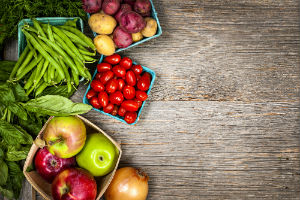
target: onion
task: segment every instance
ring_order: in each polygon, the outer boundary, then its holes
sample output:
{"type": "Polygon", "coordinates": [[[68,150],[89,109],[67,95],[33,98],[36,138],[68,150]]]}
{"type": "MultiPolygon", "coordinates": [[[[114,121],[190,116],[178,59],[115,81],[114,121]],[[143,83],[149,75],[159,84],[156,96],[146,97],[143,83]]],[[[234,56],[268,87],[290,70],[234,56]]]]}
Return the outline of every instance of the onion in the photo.
{"type": "Polygon", "coordinates": [[[106,191],[105,194],[105,200],[146,200],[146,199],[148,192],[148,180],[149,178],[146,173],[145,173],[139,169],[136,169],[132,167],[126,167],[117,170],[113,179],[106,191]]]}

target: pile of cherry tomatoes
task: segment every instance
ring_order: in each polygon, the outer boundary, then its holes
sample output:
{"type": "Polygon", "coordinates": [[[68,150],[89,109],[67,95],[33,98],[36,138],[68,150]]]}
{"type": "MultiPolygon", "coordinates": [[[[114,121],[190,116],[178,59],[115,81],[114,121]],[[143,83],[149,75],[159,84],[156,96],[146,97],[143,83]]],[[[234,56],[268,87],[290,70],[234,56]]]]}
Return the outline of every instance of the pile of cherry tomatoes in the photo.
{"type": "Polygon", "coordinates": [[[117,54],[110,55],[112,56],[105,57],[103,62],[97,65],[97,73],[94,79],[91,83],[91,89],[87,92],[86,97],[89,101],[92,106],[97,109],[101,109],[105,112],[115,116],[118,115],[125,118],[124,119],[128,124],[134,123],[137,117],[137,112],[141,106],[143,101],[144,101],[148,98],[147,91],[149,89],[152,77],[148,72],[143,72],[143,69],[141,65],[133,65],[131,59],[127,57],[120,58],[122,57],[117,54]]]}

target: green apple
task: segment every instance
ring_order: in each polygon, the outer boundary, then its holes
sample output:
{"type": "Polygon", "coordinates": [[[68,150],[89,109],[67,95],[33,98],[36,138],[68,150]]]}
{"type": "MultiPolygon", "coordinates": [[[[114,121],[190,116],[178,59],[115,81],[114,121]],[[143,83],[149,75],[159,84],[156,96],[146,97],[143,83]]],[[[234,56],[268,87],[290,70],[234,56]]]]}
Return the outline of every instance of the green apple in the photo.
{"type": "Polygon", "coordinates": [[[95,133],[93,134],[89,134],[87,135],[87,139],[85,145],[82,150],[76,157],[77,164],[82,168],[86,169],[87,170],[94,176],[103,176],[107,174],[113,170],[116,164],[118,158],[119,152],[115,145],[104,135],[100,133],[95,133]]]}

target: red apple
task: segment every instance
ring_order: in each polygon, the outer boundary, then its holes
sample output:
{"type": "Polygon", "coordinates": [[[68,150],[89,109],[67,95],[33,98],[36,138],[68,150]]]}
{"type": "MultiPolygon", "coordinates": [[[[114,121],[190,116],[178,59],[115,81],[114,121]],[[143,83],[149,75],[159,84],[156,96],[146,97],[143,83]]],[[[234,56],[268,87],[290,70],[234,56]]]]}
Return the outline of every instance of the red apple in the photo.
{"type": "Polygon", "coordinates": [[[82,120],[77,117],[73,116],[69,116],[67,117],[54,117],[48,124],[43,135],[43,139],[46,141],[49,152],[61,158],[68,158],[72,157],[78,153],[83,147],[85,143],[86,137],[86,129],[85,125],[82,120]]]}
{"type": "Polygon", "coordinates": [[[51,183],[57,174],[66,169],[72,167],[76,165],[76,162],[75,157],[68,158],[66,159],[60,158],[56,156],[51,154],[47,149],[45,146],[43,149],[39,149],[37,153],[36,154],[34,164],[35,162],[35,167],[38,173],[46,180],[50,183],[51,183]]]}
{"type": "Polygon", "coordinates": [[[95,180],[93,176],[87,171],[83,169],[77,168],[70,168],[63,171],[59,174],[57,175],[52,184],[52,195],[54,200],[95,200],[97,193],[97,185],[95,180]]]}

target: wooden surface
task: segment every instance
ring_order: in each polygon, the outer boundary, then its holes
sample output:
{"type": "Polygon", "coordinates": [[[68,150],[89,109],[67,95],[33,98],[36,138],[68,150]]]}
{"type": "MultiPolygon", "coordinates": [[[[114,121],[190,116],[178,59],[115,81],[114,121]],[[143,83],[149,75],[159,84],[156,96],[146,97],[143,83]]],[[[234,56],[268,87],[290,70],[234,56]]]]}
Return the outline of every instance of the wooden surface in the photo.
{"type": "MultiPolygon", "coordinates": [[[[121,160],[121,166],[131,166],[143,168],[150,177],[149,200],[175,200],[242,199],[300,199],[300,117],[299,113],[300,61],[300,31],[299,0],[253,0],[249,1],[239,0],[154,0],[163,30],[163,36],[126,51],[124,55],[129,56],[139,63],[154,70],[157,75],[154,87],[143,111],[140,120],[136,126],[127,125],[94,111],[84,115],[121,143],[124,154],[121,160]]],[[[87,86],[82,84],[72,99],[80,103],[87,86]]],[[[26,187],[23,191],[23,200],[30,200],[31,191],[26,187]]],[[[7,57],[14,55],[7,50],[7,57]]]]}

